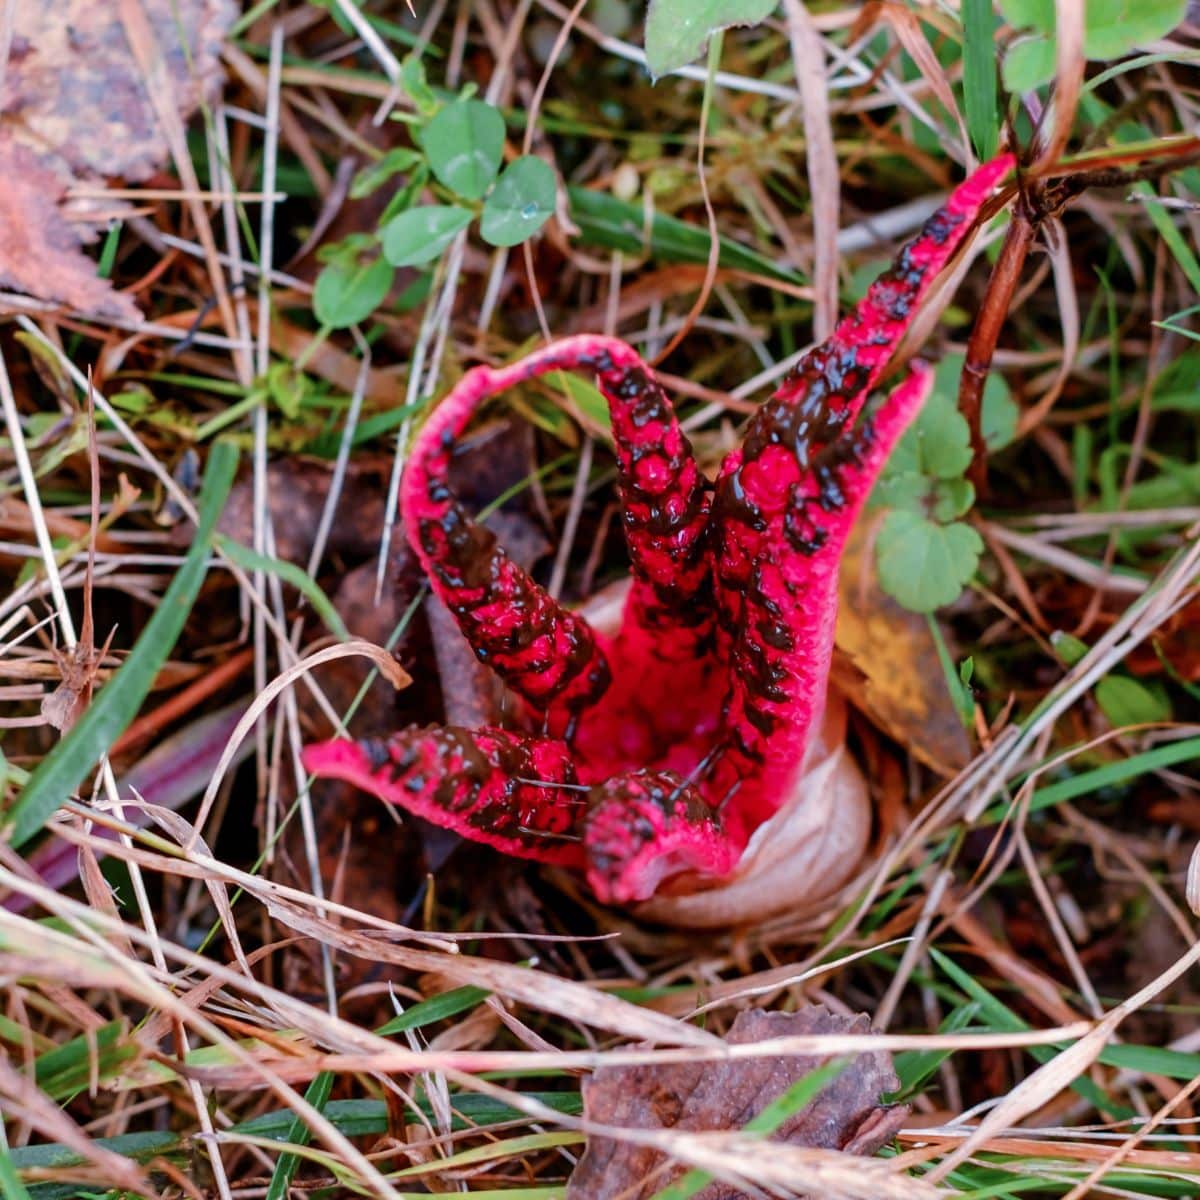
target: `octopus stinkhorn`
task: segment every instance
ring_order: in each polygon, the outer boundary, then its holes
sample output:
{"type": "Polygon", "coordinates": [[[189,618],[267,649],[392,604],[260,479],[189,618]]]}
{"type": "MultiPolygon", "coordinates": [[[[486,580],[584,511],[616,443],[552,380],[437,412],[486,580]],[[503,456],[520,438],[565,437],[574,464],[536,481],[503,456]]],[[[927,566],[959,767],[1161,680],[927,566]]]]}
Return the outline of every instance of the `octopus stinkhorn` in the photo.
{"type": "Polygon", "coordinates": [[[314,774],[346,780],[433,823],[510,854],[581,871],[598,900],[615,904],[646,902],[649,913],[701,925],[753,918],[831,893],[856,866],[870,828],[865,786],[844,747],[844,716],[826,696],[834,634],[838,564],[851,526],[888,455],[929,392],[931,371],[918,362],[870,415],[860,412],[934,279],[969,232],[974,217],[1014,161],[1005,154],[981,167],[953,192],[827,340],[804,357],[749,422],[740,446],[725,459],[713,484],[701,473],[666,395],[637,353],[618,339],[588,335],[565,338],[503,368],[474,367],[435,409],[415,440],[402,482],[402,518],[412,548],[476,654],[502,678],[517,705],[509,728],[411,727],[382,738],[331,740],[307,747],[303,761],[314,774]],[[558,605],[462,508],[446,482],[456,442],[484,400],[531,377],[561,368],[590,372],[609,402],[631,576],[617,618],[594,620],[558,605]]]}

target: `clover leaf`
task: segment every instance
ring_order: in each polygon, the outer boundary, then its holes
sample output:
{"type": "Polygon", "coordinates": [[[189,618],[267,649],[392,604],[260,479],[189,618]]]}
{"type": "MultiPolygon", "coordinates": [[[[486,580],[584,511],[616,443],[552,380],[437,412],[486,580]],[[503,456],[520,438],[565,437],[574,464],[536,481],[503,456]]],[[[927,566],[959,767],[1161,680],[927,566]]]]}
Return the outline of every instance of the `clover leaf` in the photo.
{"type": "Polygon", "coordinates": [[[553,169],[539,158],[529,155],[516,159],[504,170],[483,206],[480,230],[482,238],[493,246],[510,247],[522,243],[540,228],[554,212],[557,188],[553,169]]]}
{"type": "Polygon", "coordinates": [[[462,198],[480,201],[495,179],[502,159],[505,132],[504,119],[495,107],[480,100],[468,98],[458,100],[442,109],[424,126],[420,140],[432,170],[438,181],[462,198]]]}

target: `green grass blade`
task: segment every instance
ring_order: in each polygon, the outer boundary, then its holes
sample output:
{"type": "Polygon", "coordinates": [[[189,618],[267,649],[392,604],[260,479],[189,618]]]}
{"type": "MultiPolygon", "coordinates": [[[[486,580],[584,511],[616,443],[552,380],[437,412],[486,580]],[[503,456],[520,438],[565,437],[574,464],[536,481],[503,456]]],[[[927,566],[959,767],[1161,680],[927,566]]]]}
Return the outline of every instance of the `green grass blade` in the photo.
{"type": "MultiPolygon", "coordinates": [[[[281,1154],[276,1164],[266,1194],[266,1200],[286,1200],[293,1179],[301,1160],[299,1156],[293,1153],[281,1154]]],[[[305,1100],[320,1112],[324,1111],[329,1099],[335,1079],[334,1072],[323,1071],[313,1078],[305,1092],[305,1100]]],[[[295,1116],[286,1139],[290,1144],[305,1147],[311,1139],[311,1132],[300,1116],[295,1116]]]]}
{"type": "Polygon", "coordinates": [[[15,848],[29,842],[66,798],[75,792],[86,775],[135,717],[158,671],[174,647],[204,579],[212,533],[232,485],[239,455],[233,443],[219,442],[212,447],[201,490],[199,520],[193,545],[154,613],[126,659],[69,733],[55,746],[32,773],[6,820],[7,839],[15,848]]]}
{"type": "MultiPolygon", "coordinates": [[[[648,254],[654,259],[704,265],[708,259],[710,238],[708,230],[664,214],[655,214],[647,224],[642,206],[622,201],[606,193],[579,186],[568,186],[571,219],[580,227],[582,242],[637,255],[648,254]]],[[[721,237],[720,267],[742,270],[794,283],[805,283],[802,278],[766,257],[728,238],[721,237]]]]}
{"type": "Polygon", "coordinates": [[[216,542],[222,552],[236,564],[246,570],[273,574],[302,593],[329,629],[341,641],[349,640],[350,634],[333,604],[313,579],[294,563],[259,553],[223,535],[217,534],[216,542]]]}
{"type": "Polygon", "coordinates": [[[1157,194],[1148,182],[1136,183],[1132,191],[1148,199],[1145,209],[1163,241],[1183,271],[1193,291],[1200,292],[1200,263],[1170,214],[1157,200],[1157,194]]]}
{"type": "Polygon", "coordinates": [[[981,161],[987,161],[995,155],[998,143],[999,119],[997,100],[995,18],[991,0],[963,0],[962,13],[964,28],[963,85],[966,124],[976,154],[981,161]]]}
{"type": "Polygon", "coordinates": [[[18,1176],[16,1170],[6,1149],[0,1148],[0,1195],[9,1200],[31,1200],[30,1194],[18,1176]]]}
{"type": "Polygon", "coordinates": [[[457,1015],[474,1007],[486,999],[490,992],[486,989],[470,985],[457,988],[419,1002],[373,1031],[380,1036],[387,1036],[417,1028],[457,1015]]]}
{"type": "MultiPolygon", "coordinates": [[[[420,1027],[447,1018],[474,1007],[490,994],[487,989],[464,986],[420,1002],[374,1031],[384,1036],[420,1027]]],[[[267,1200],[285,1200],[301,1158],[293,1153],[285,1153],[278,1159],[267,1193],[267,1200]]],[[[314,1077],[305,1093],[305,1098],[318,1112],[324,1112],[328,1103],[335,1077],[332,1072],[323,1072],[314,1077]]],[[[295,1117],[284,1140],[295,1146],[308,1146],[312,1133],[299,1117],[295,1117]]]]}
{"type": "MultiPolygon", "coordinates": [[[[845,1070],[850,1060],[843,1058],[836,1058],[808,1072],[793,1083],[779,1096],[768,1104],[743,1127],[743,1132],[753,1135],[767,1136],[777,1130],[785,1121],[808,1105],[822,1089],[845,1070]]],[[[652,1200],[689,1200],[704,1188],[711,1180],[711,1176],[702,1169],[694,1168],[653,1195],[652,1200]]]]}

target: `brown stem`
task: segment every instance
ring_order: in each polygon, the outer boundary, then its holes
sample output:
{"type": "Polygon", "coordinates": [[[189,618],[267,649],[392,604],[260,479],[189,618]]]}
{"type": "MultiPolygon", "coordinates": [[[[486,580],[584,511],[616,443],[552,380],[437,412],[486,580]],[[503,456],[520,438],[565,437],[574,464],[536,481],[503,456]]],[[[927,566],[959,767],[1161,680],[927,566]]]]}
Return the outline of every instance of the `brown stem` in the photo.
{"type": "Polygon", "coordinates": [[[1019,277],[1036,232],[1036,226],[1019,202],[1015,210],[999,255],[989,280],[983,301],[969,340],[958,395],[958,406],[969,425],[973,457],[967,474],[980,499],[986,492],[986,449],[982,432],[982,396],[1001,328],[1006,320],[1019,277]]]}

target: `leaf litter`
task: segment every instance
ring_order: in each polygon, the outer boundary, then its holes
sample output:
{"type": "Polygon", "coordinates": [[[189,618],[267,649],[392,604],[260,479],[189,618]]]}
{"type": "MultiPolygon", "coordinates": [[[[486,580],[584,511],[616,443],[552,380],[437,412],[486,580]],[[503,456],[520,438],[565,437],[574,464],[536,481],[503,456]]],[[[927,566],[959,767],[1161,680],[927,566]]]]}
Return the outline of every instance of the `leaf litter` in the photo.
{"type": "MultiPolygon", "coordinates": [[[[640,1131],[716,1132],[742,1129],[829,1059],[806,1055],[738,1059],[725,1063],[702,1062],[601,1067],[583,1085],[585,1119],[591,1123],[640,1131]]],[[[770,1139],[790,1145],[869,1156],[893,1138],[908,1116],[907,1106],[882,1104],[882,1097],[900,1086],[888,1053],[872,1051],[851,1057],[810,1102],[781,1120],[770,1139]]],[[[660,1147],[592,1134],[568,1185],[567,1200],[649,1200],[682,1172],[660,1147]]],[[[821,1006],[808,1006],[792,1014],[754,1009],[739,1013],[725,1037],[727,1044],[736,1045],[789,1036],[831,1034],[869,1033],[869,1017],[837,1015],[821,1006]]],[[[695,1194],[695,1200],[736,1200],[745,1194],[741,1188],[714,1181],[695,1194]]]]}
{"type": "MultiPolygon", "coordinates": [[[[0,79],[0,175],[6,182],[0,198],[0,286],[42,301],[128,322],[141,320],[135,301],[95,274],[95,266],[79,247],[95,239],[95,227],[128,210],[127,205],[103,199],[104,180],[117,178],[140,183],[156,173],[170,151],[129,45],[119,4],[72,0],[50,4],[20,0],[12,6],[12,37],[6,69],[0,79]]],[[[238,11],[232,0],[149,0],[144,9],[163,54],[172,98],[183,120],[218,94],[222,79],[218,58],[223,39],[238,11]]]]}

